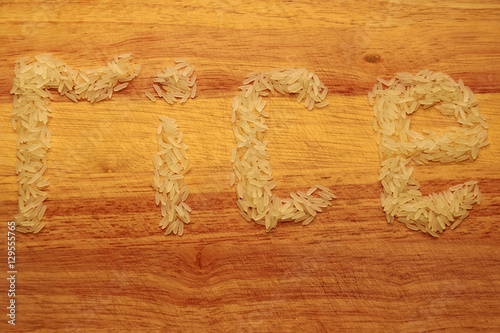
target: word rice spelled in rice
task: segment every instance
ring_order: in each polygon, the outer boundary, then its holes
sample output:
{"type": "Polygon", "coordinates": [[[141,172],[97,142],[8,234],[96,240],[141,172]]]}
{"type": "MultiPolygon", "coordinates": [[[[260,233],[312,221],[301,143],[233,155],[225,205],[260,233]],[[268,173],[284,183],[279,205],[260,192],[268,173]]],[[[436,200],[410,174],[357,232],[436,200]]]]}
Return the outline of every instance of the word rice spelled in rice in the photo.
{"type": "MultiPolygon", "coordinates": [[[[172,104],[177,101],[184,103],[190,98],[195,98],[197,88],[196,79],[196,75],[194,75],[194,66],[190,65],[185,59],[180,58],[175,60],[176,65],[173,67],[166,66],[160,73],[159,72],[154,80],[153,87],[158,97],[163,98],[167,103],[172,104]]],[[[150,92],[146,91],[146,95],[153,103],[156,99],[150,92]]]]}
{"type": "Polygon", "coordinates": [[[158,127],[157,133],[158,137],[159,150],[153,160],[155,170],[152,185],[156,191],[155,196],[155,201],[157,205],[161,205],[161,213],[163,217],[159,225],[163,229],[167,228],[165,234],[173,233],[181,236],[184,231],[184,224],[190,223],[190,215],[191,209],[185,202],[189,194],[189,190],[184,181],[184,175],[189,169],[189,163],[187,153],[187,145],[182,142],[182,132],[178,131],[178,126],[173,118],[160,117],[161,122],[158,127]]]}
{"type": "Polygon", "coordinates": [[[17,158],[15,170],[18,175],[18,182],[19,202],[18,213],[15,217],[17,231],[38,233],[46,224],[41,220],[47,208],[43,203],[48,196],[43,190],[50,182],[42,176],[47,167],[46,160],[46,152],[50,147],[50,132],[47,126],[48,121],[51,116],[50,101],[54,98],[48,89],[54,89],[74,102],[83,99],[93,102],[97,102],[110,98],[114,92],[124,89],[132,79],[140,73],[140,65],[132,64],[130,54],[115,56],[113,61],[108,63],[107,66],[91,70],[74,70],[60,60],[52,57],[51,54],[42,54],[35,56],[34,62],[27,57],[17,60],[15,67],[15,75],[11,92],[13,96],[12,128],[18,133],[17,144],[17,158]]]}
{"type": "Polygon", "coordinates": [[[249,221],[254,220],[257,224],[264,225],[268,232],[277,226],[278,222],[296,221],[306,225],[313,221],[318,212],[329,205],[335,196],[326,187],[319,185],[313,186],[306,192],[299,191],[290,194],[290,198],[281,199],[271,193],[275,186],[269,161],[269,154],[267,150],[267,141],[263,139],[266,128],[265,121],[268,115],[264,108],[266,102],[262,98],[276,91],[282,94],[298,94],[297,101],[305,103],[306,108],[311,110],[315,107],[324,107],[329,103],[325,101],[328,90],[314,72],[308,72],[305,68],[299,69],[286,68],[272,70],[268,72],[255,72],[248,74],[240,89],[240,93],[234,98],[232,103],[231,120],[237,145],[230,156],[233,167],[231,174],[230,185],[234,186],[236,182],[237,202],[241,215],[249,221]],[[319,197],[312,196],[315,192],[319,197]]]}
{"type": "Polygon", "coordinates": [[[480,204],[482,196],[476,180],[453,186],[442,192],[423,196],[418,181],[412,177],[413,167],[408,166],[411,161],[420,164],[426,164],[430,161],[445,163],[475,160],[478,156],[480,148],[487,145],[487,126],[484,115],[480,114],[477,105],[477,101],[472,91],[460,81],[456,82],[446,74],[424,70],[415,75],[408,73],[398,73],[390,82],[380,79],[368,95],[370,102],[374,107],[374,116],[373,127],[377,134],[381,164],[379,179],[383,187],[381,198],[381,204],[386,214],[387,221],[391,223],[396,219],[412,230],[424,232],[436,237],[449,226],[454,229],[467,217],[474,203],[480,204]],[[425,109],[433,106],[445,115],[454,115],[462,127],[452,129],[440,136],[431,131],[423,131],[424,135],[411,130],[409,116],[422,106],[425,109]]]}

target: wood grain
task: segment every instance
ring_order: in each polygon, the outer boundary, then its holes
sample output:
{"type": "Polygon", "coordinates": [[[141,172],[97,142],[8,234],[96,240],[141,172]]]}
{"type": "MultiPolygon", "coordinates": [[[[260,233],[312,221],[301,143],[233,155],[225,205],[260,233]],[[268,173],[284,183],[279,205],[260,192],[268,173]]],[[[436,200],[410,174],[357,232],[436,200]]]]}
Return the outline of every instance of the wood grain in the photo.
{"type": "MultiPolygon", "coordinates": [[[[255,1],[97,1],[85,0],[77,2],[53,1],[3,1],[0,6],[0,177],[1,263],[6,263],[6,224],[17,211],[16,176],[14,172],[16,135],[10,127],[11,98],[9,94],[15,58],[49,51],[77,69],[102,66],[116,54],[131,52],[144,71],[124,90],[99,104],[71,103],[59,96],[52,104],[52,148],[47,154],[49,186],[45,229],[38,235],[17,235],[17,311],[16,330],[26,332],[162,331],[183,332],[313,332],[340,331],[345,332],[500,331],[500,146],[500,6],[497,1],[255,1]],[[490,145],[482,149],[478,161],[447,165],[434,164],[415,168],[425,194],[438,191],[460,182],[478,179],[484,200],[455,231],[448,230],[438,239],[410,231],[400,224],[387,225],[379,202],[378,153],[371,124],[372,114],[366,95],[378,77],[391,78],[397,71],[415,72],[425,68],[441,71],[463,81],[478,95],[480,111],[488,117],[490,145]],[[229,187],[230,151],[235,144],[230,123],[230,103],[246,73],[280,66],[305,67],[316,72],[329,89],[330,107],[309,112],[289,97],[270,97],[267,108],[271,114],[267,136],[279,196],[319,183],[331,188],[339,198],[307,228],[286,222],[270,233],[238,216],[234,191],[229,187]],[[182,129],[193,167],[186,179],[192,193],[187,201],[194,210],[183,237],[165,237],[157,226],[161,213],[154,203],[154,190],[148,185],[153,173],[152,158],[156,151],[155,131],[160,114],[175,117],[182,129]],[[180,106],[148,101],[143,92],[151,88],[153,75],[178,57],[184,57],[197,67],[198,97],[180,106]]],[[[414,128],[455,126],[454,121],[432,112],[420,111],[413,116],[414,128]]],[[[7,282],[0,279],[0,306],[7,306],[7,282]]],[[[1,311],[0,331],[13,330],[1,311]]]]}

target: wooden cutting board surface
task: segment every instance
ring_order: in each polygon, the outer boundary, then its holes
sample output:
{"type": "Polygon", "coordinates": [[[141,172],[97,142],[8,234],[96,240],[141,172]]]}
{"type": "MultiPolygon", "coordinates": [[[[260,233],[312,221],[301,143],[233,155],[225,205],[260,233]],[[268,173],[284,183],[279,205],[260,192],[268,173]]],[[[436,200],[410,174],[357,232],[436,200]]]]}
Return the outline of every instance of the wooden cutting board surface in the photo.
{"type": "MultiPolygon", "coordinates": [[[[52,104],[52,148],[47,155],[49,181],[45,229],[37,235],[16,234],[16,327],[7,324],[7,279],[0,279],[0,331],[34,332],[153,331],[192,332],[340,331],[345,332],[500,331],[500,34],[500,4],[496,1],[240,1],[80,1],[3,1],[0,5],[0,201],[1,275],[7,277],[7,224],[17,212],[16,177],[14,170],[16,133],[10,128],[11,96],[14,60],[49,51],[76,69],[104,66],[115,54],[132,53],[143,72],[125,89],[101,104],[73,103],[59,96],[52,104]],[[478,180],[484,200],[455,231],[448,230],[437,239],[410,230],[399,223],[388,225],[380,204],[379,162],[367,93],[379,77],[390,79],[396,72],[417,72],[423,69],[442,71],[465,82],[477,95],[480,111],[488,118],[490,145],[482,149],[477,160],[457,164],[417,166],[415,173],[426,195],[468,180],[478,180]],[[329,107],[309,112],[292,97],[277,96],[268,99],[269,129],[266,133],[279,196],[320,183],[330,188],[339,198],[307,227],[286,223],[267,234],[261,226],[244,221],[238,213],[234,190],[229,187],[230,153],[235,143],[230,122],[230,105],[247,73],[279,67],[303,67],[315,71],[329,89],[329,107]],[[191,193],[187,203],[194,209],[183,237],[165,236],[157,226],[161,216],[149,184],[153,173],[152,159],[157,149],[155,133],[160,116],[176,117],[185,138],[193,168],[186,177],[191,193]],[[150,102],[143,92],[152,91],[152,77],[179,56],[195,65],[198,78],[198,96],[182,105],[171,106],[161,101],[150,102]]],[[[414,129],[455,126],[455,120],[433,112],[419,111],[412,117],[414,129]]]]}

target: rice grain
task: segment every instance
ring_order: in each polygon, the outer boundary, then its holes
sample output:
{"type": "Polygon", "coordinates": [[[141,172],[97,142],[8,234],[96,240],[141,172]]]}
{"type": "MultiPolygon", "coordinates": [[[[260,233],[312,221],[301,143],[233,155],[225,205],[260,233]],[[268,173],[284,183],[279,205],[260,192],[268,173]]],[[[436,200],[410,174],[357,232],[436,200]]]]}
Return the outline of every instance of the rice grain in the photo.
{"type": "Polygon", "coordinates": [[[430,162],[457,163],[468,159],[475,160],[478,156],[480,147],[487,145],[487,127],[484,116],[479,114],[477,107],[477,100],[470,88],[466,87],[460,79],[458,83],[444,73],[424,70],[415,75],[400,72],[390,82],[379,78],[378,82],[368,94],[370,104],[374,106],[374,122],[373,127],[377,134],[381,164],[379,179],[383,187],[381,203],[389,223],[397,220],[413,230],[418,230],[436,237],[441,233],[453,222],[451,229],[456,228],[468,215],[473,204],[482,202],[477,181],[468,181],[463,184],[457,184],[442,192],[423,196],[418,181],[412,177],[413,170],[409,163],[426,164],[430,162]],[[455,116],[461,127],[439,135],[427,130],[418,133],[411,130],[409,115],[421,107],[425,109],[434,106],[443,114],[455,116]]]}
{"type": "Polygon", "coordinates": [[[74,102],[85,99],[91,102],[98,102],[111,97],[113,92],[125,89],[130,81],[139,74],[141,67],[132,63],[132,55],[124,55],[116,57],[104,67],[90,70],[74,70],[62,61],[49,54],[40,54],[35,56],[35,60],[25,57],[16,61],[12,88],[13,100],[13,109],[11,123],[18,136],[17,143],[17,158],[15,170],[18,175],[19,208],[15,218],[17,231],[25,233],[29,232],[38,233],[45,225],[42,218],[46,211],[46,207],[43,203],[47,196],[43,189],[50,183],[42,176],[47,167],[46,160],[46,153],[50,146],[51,136],[47,124],[51,116],[49,104],[53,97],[48,89],[55,89],[62,95],[74,102]]]}
{"type": "Polygon", "coordinates": [[[267,143],[262,136],[266,130],[265,119],[269,116],[264,109],[267,102],[262,98],[275,91],[284,94],[298,94],[297,100],[300,104],[305,96],[305,105],[310,111],[315,107],[323,107],[327,105],[326,98],[327,89],[315,74],[304,69],[283,68],[285,69],[276,69],[266,72],[251,72],[240,87],[240,92],[233,100],[231,107],[231,121],[234,125],[233,130],[236,141],[236,147],[231,153],[232,169],[230,183],[237,182],[236,191],[238,199],[237,204],[240,214],[247,220],[265,226],[267,233],[275,228],[278,222],[294,221],[307,225],[312,222],[318,212],[322,211],[320,207],[325,207],[331,204],[331,200],[335,197],[329,190],[323,187],[326,192],[319,193],[320,198],[312,197],[319,186],[314,186],[306,193],[299,191],[290,193],[290,198],[282,199],[272,194],[275,184],[273,180],[267,147],[267,143]]]}

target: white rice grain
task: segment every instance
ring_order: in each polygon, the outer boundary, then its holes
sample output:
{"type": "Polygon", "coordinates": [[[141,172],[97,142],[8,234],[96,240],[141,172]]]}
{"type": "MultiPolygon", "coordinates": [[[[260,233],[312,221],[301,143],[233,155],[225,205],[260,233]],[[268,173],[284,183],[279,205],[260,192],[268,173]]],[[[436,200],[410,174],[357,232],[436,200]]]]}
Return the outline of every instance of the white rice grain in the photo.
{"type": "Polygon", "coordinates": [[[309,73],[304,69],[287,69],[274,69],[268,72],[258,72],[250,73],[240,87],[240,93],[233,99],[231,107],[231,121],[234,125],[233,130],[237,144],[231,153],[231,161],[233,165],[230,181],[231,186],[237,181],[236,191],[238,198],[237,204],[241,215],[247,220],[265,226],[267,232],[276,227],[278,222],[284,222],[292,220],[307,225],[314,219],[318,212],[323,211],[319,206],[326,207],[335,196],[330,192],[325,192],[324,197],[316,198],[312,197],[318,187],[314,186],[306,193],[300,191],[290,193],[290,198],[281,199],[271,193],[275,186],[272,176],[267,147],[267,143],[263,138],[263,134],[267,128],[265,121],[269,114],[264,110],[266,103],[262,98],[275,91],[284,94],[288,92],[298,94],[297,102],[301,103],[306,96],[305,104],[306,108],[323,107],[327,105],[326,99],[327,89],[314,73],[309,73]]]}
{"type": "Polygon", "coordinates": [[[413,168],[408,165],[412,161],[418,164],[426,164],[430,161],[438,161],[442,163],[459,162],[469,159],[477,159],[480,148],[486,145],[487,134],[484,119],[478,117],[477,100],[472,92],[461,80],[457,83],[446,74],[424,70],[415,75],[407,73],[399,74],[389,81],[380,79],[369,94],[369,102],[374,104],[374,119],[373,128],[377,133],[377,142],[379,146],[379,154],[382,160],[379,179],[384,189],[381,198],[381,203],[390,224],[396,219],[412,230],[420,230],[436,237],[446,229],[453,220],[452,229],[456,228],[468,215],[473,203],[481,203],[481,197],[476,181],[468,181],[463,184],[457,184],[442,192],[423,196],[419,190],[420,186],[416,179],[412,178],[413,168]],[[452,132],[447,132],[439,136],[429,131],[423,131],[424,135],[411,130],[407,114],[414,113],[420,106],[424,109],[434,105],[445,115],[455,115],[462,127],[452,132]]]}
{"type": "Polygon", "coordinates": [[[46,169],[46,152],[50,147],[51,134],[46,125],[51,117],[49,103],[54,98],[48,89],[55,89],[75,103],[82,98],[92,102],[98,102],[112,96],[113,91],[119,91],[125,88],[130,80],[137,76],[140,71],[140,65],[131,64],[131,56],[116,57],[104,67],[91,70],[74,70],[65,63],[49,54],[41,54],[36,56],[34,61],[27,57],[20,59],[16,62],[14,70],[15,74],[11,91],[14,96],[11,125],[18,135],[17,146],[17,158],[15,170],[18,175],[19,210],[15,217],[17,231],[25,233],[29,232],[38,233],[45,225],[42,219],[47,207],[42,203],[48,195],[41,190],[48,185],[49,181],[42,176],[46,169]]]}

